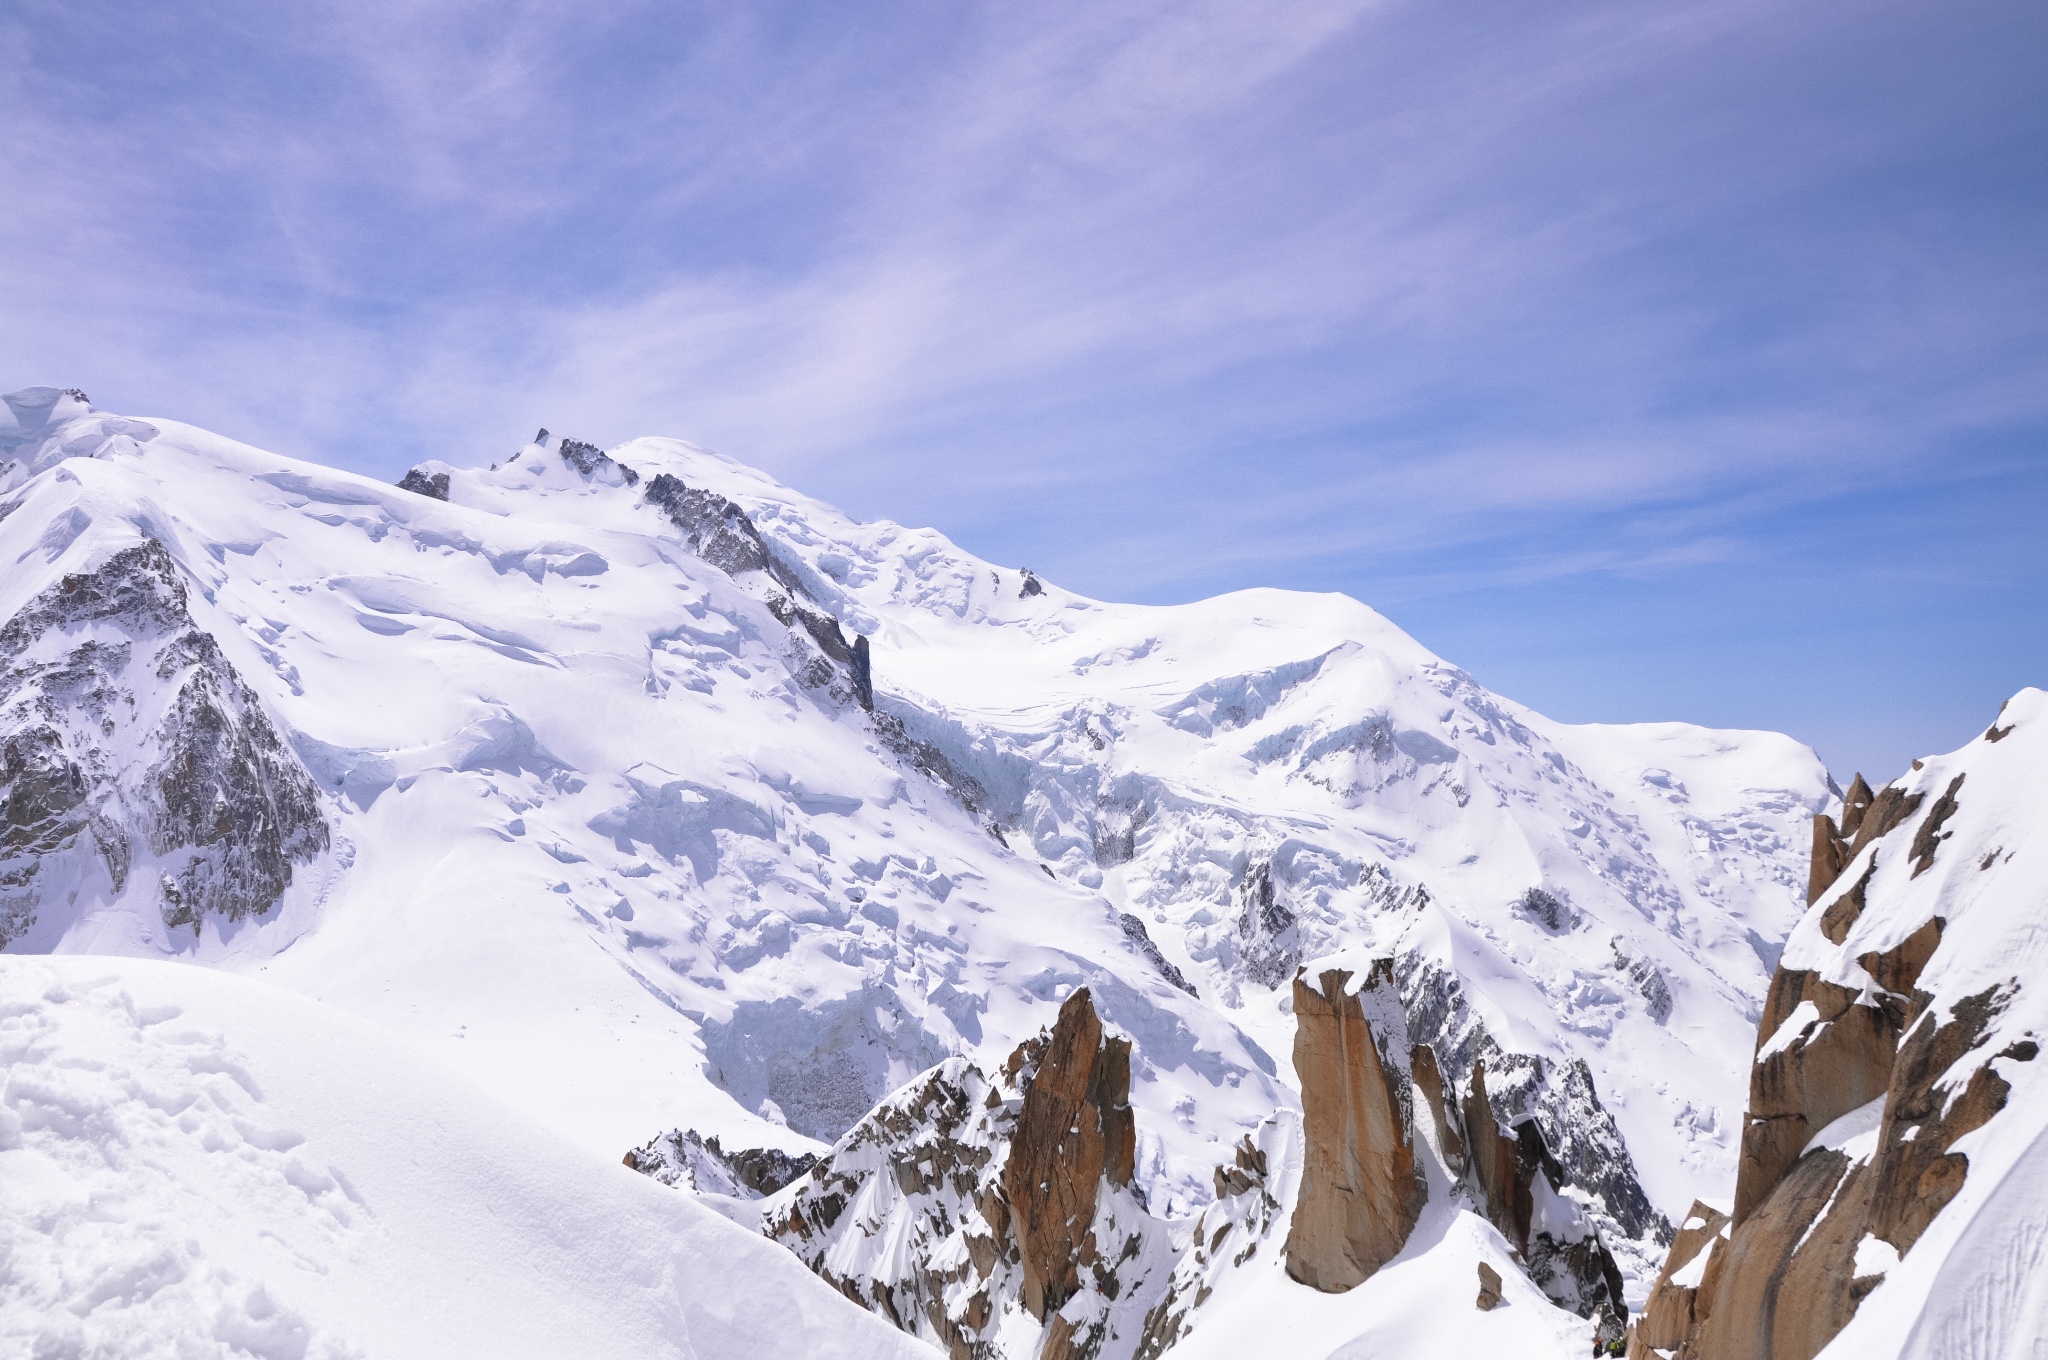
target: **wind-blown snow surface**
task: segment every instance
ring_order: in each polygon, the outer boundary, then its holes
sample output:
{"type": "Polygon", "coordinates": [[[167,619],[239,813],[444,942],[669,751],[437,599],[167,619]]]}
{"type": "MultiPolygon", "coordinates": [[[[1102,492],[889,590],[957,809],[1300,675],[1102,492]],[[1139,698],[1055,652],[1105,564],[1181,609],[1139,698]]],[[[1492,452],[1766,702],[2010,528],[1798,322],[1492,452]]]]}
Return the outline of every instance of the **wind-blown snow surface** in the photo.
{"type": "Polygon", "coordinates": [[[1079,984],[1133,1041],[1140,1180],[1162,1213],[1197,1207],[1236,1140],[1293,1096],[1287,983],[1297,960],[1351,946],[1399,955],[1415,1033],[1535,1108],[1568,1170],[1592,1189],[1626,1271],[1652,1264],[1656,1217],[1731,1179],[1752,1031],[1776,942],[1799,916],[1810,816],[1831,798],[1820,762],[1786,737],[1679,726],[1566,727],[1493,695],[1354,600],[1256,590],[1171,609],[1100,604],[966,555],[935,532],[851,520],[728,460],[673,440],[639,439],[595,460],[549,439],[493,469],[447,469],[447,502],[256,450],[171,421],[112,418],[68,398],[25,414],[0,477],[0,619],[145,540],[160,542],[190,591],[186,606],[317,783],[329,847],[298,861],[278,906],[238,921],[167,927],[160,865],[140,842],[120,886],[87,836],[45,860],[48,895],[9,952],[148,954],[252,973],[381,1024],[581,1146],[613,1157],[667,1128],[691,1126],[738,1144],[818,1148],[908,1077],[955,1052],[997,1063],[1079,984]],[[738,503],[773,555],[772,571],[699,550],[645,493],[665,474],[738,503]],[[792,588],[871,642],[879,723],[853,703],[781,602],[792,588]]]}
{"type": "Polygon", "coordinates": [[[848,1360],[909,1360],[934,1353],[833,1294],[786,1252],[653,1181],[537,1130],[500,1103],[365,1021],[258,982],[142,959],[0,957],[0,1354],[139,1360],[216,1355],[278,1360],[360,1357],[844,1357],[848,1360]]]}

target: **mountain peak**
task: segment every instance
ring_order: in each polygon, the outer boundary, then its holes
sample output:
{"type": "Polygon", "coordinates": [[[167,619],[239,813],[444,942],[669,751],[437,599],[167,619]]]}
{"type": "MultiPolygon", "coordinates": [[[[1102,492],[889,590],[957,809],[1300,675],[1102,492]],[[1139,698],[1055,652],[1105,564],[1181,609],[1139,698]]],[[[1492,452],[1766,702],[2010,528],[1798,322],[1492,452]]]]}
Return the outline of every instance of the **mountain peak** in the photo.
{"type": "MultiPolygon", "coordinates": [[[[1158,1224],[1118,1240],[1164,1243],[1212,1210],[1238,1234],[1284,1226],[1301,1122],[1293,978],[1316,959],[1390,960],[1384,992],[1455,1103],[1481,1070],[1498,1137],[1544,1151],[1526,1194],[1556,1193],[1558,1250],[1597,1240],[1638,1294],[1701,1180],[1733,1180],[1745,1068],[1773,949],[1802,910],[1812,814],[1837,808],[1813,753],[1776,734],[1556,723],[1485,689],[1356,600],[1260,589],[1170,608],[1087,600],[1025,570],[980,561],[934,530],[854,520],[743,465],[675,439],[638,439],[607,449],[553,430],[492,468],[424,462],[396,485],[278,456],[184,426],[81,410],[16,441],[0,481],[1,626],[0,721],[10,745],[6,948],[153,955],[253,974],[378,1024],[606,1162],[677,1130],[781,1164],[824,1154],[954,1063],[992,1072],[1080,995],[1128,1048],[1129,1176],[1103,1210],[1158,1224]],[[163,628],[119,610],[58,609],[131,551],[163,564],[185,612],[163,628]],[[1223,1175],[1250,1139],[1277,1179],[1256,1192],[1223,1175]]],[[[1499,1228],[1437,1197],[1459,1280],[1536,1248],[1473,1245],[1499,1228]]],[[[1069,1335],[1109,1336],[1078,1294],[1069,1335]]],[[[1502,1336],[1534,1317],[1511,1306],[1484,1315],[1502,1336]]],[[[1186,1265],[1206,1282],[1229,1255],[1186,1265]]],[[[1586,1324],[1566,1310],[1546,1338],[1586,1324]]]]}

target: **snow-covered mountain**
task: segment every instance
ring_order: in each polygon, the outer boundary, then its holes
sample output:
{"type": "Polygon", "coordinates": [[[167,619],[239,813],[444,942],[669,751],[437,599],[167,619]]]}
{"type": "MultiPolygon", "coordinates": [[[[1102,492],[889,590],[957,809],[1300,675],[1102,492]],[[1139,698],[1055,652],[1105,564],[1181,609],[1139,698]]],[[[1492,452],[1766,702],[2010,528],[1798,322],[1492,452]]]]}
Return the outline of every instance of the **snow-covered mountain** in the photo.
{"type": "MultiPolygon", "coordinates": [[[[1389,960],[1407,1034],[1462,1092],[1478,1064],[1502,1128],[1528,1120],[1639,1301],[1695,1193],[1734,1182],[1753,1035],[1779,946],[1803,909],[1812,816],[1840,805],[1817,758],[1784,736],[1679,726],[1564,726],[1492,694],[1354,600],[1258,590],[1173,608],[1109,605],[969,556],[934,531],[854,521],[739,464],[675,440],[641,439],[608,451],[547,434],[491,467],[421,466],[398,487],[256,450],[172,421],[107,416],[77,394],[29,388],[0,451],[0,929],[7,953],[159,956],[260,978],[373,1023],[571,1144],[608,1159],[684,1131],[735,1148],[823,1156],[891,1094],[944,1063],[994,1076],[1084,987],[1108,1031],[1128,1041],[1133,1202],[1181,1235],[1224,1194],[1218,1169],[1300,1110],[1293,985],[1299,966],[1329,955],[1389,960]]],[[[1512,1308],[1484,1324],[1569,1340],[1512,1308]]]]}

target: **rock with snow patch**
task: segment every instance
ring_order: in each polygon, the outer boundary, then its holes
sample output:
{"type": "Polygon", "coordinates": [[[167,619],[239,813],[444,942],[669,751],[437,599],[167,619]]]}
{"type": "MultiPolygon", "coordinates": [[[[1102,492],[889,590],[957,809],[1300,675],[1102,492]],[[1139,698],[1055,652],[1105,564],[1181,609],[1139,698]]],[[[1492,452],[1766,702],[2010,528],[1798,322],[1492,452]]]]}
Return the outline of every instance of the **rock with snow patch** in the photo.
{"type": "Polygon", "coordinates": [[[1816,835],[1814,881],[1821,887],[1788,945],[1760,1023],[1735,1215],[1723,1225],[1697,1205],[1660,1275],[1632,1345],[1693,1360],[1807,1360],[1834,1343],[1857,1355],[1994,1354],[2048,1326],[2048,1303],[2005,1291],[1995,1253],[2025,1251],[2010,1235],[1990,1258],[1969,1255],[1972,1238],[1999,1232],[1999,1183],[2048,1140],[2038,1103],[2015,1099],[2041,1082],[2034,1068],[2048,1004],[2032,985],[2042,890],[2039,768],[2048,755],[2048,695],[2029,689],[2006,705],[2014,720],[1996,743],[1987,735],[1871,795],[1858,779],[1840,835],[1816,835]],[[1978,1262],[1949,1289],[1925,1291],[1951,1258],[1978,1262]]]}
{"type": "Polygon", "coordinates": [[[118,896],[133,889],[154,900],[165,927],[197,930],[207,918],[227,923],[270,910],[293,880],[294,871],[329,848],[329,830],[315,786],[296,754],[283,742],[254,692],[190,613],[184,577],[160,542],[151,539],[113,553],[94,570],[67,575],[21,607],[0,631],[0,944],[25,936],[54,906],[75,910],[80,891],[118,896]]]}

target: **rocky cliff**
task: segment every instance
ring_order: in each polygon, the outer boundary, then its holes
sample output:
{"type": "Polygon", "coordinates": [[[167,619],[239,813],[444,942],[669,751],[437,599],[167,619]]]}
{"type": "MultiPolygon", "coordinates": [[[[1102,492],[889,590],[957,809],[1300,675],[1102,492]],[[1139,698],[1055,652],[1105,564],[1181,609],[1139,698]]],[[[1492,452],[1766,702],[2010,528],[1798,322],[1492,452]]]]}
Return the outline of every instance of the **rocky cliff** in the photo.
{"type": "Polygon", "coordinates": [[[1293,1060],[1301,1081],[1305,1151],[1301,1190],[1284,1249],[1290,1276],[1327,1293],[1349,1289],[1373,1274],[1403,1248],[1427,1201],[1427,1183],[1417,1163],[1409,1047],[1391,960],[1383,960],[1353,989],[1349,972],[1325,970],[1312,988],[1303,976],[1293,981],[1297,1029],[1293,1060]]]}
{"type": "Polygon", "coordinates": [[[1430,1178],[1419,1160],[1435,1155],[1448,1200],[1483,1215],[1497,1228],[1535,1283],[1558,1305],[1586,1317],[1601,1309],[1625,1317],[1622,1275],[1589,1210],[1591,1195],[1573,1183],[1549,1149],[1535,1118],[1525,1114],[1504,1128],[1488,1090],[1484,1060],[1474,1061],[1463,1093],[1442,1075],[1439,1057],[1429,1045],[1411,1045],[1393,959],[1378,959],[1357,974],[1343,969],[1320,969],[1315,988],[1304,974],[1295,980],[1297,1035],[1294,1056],[1302,1092],[1302,1175],[1285,1247],[1288,1275],[1325,1292],[1348,1291],[1401,1253],[1428,1203],[1430,1178]],[[1427,1114],[1435,1137],[1419,1139],[1416,1122],[1427,1114]]]}
{"type": "MultiPolygon", "coordinates": [[[[1934,1309],[1958,1302],[1914,1294],[1973,1216],[1968,1213],[1928,1248],[1930,1231],[1977,1180],[1976,1159],[1988,1155],[1997,1182],[2018,1148],[2035,1148],[2043,1116],[2024,1101],[2008,1116],[2016,1087],[2031,1089],[2048,1000],[2034,982],[2047,877],[2038,862],[2048,848],[2040,772],[2048,766],[2048,695],[2030,689],[2010,701],[1993,727],[1957,753],[1916,763],[1909,776],[1873,792],[1859,775],[1845,799],[1842,822],[1816,817],[1809,909],[1789,941],[1761,1017],[1732,1215],[1698,1203],[1675,1240],[1632,1339],[1632,1354],[1700,1360],[1807,1360],[1830,1347],[1866,1309],[1915,1325],[1870,1327],[1849,1355],[1903,1344],[1934,1309]]],[[[1963,1344],[1956,1354],[1983,1354],[1984,1331],[2048,1326],[2040,1301],[2006,1298],[1982,1304],[1954,1336],[1922,1336],[1929,1348],[1963,1344]]],[[[2006,1241],[2006,1256],[1969,1287],[1981,1292],[2040,1252],[2006,1241]]]]}
{"type": "MultiPolygon", "coordinates": [[[[1024,1043],[993,1073],[959,1057],[945,1061],[881,1103],[798,1181],[760,1206],[760,1225],[844,1294],[961,1360],[1156,1358],[1194,1331],[1212,1294],[1261,1259],[1282,1261],[1291,1287],[1346,1294],[1401,1257],[1432,1203],[1442,1217],[1475,1212],[1500,1230],[1510,1256],[1554,1305],[1587,1318],[1602,1309],[1625,1317],[1620,1275],[1591,1214],[1529,1118],[1503,1129],[1478,1066],[1463,1092],[1442,1078],[1432,1049],[1410,1045],[1391,958],[1295,978],[1301,1115],[1282,1110],[1241,1141],[1214,1175],[1214,1201],[1192,1218],[1156,1215],[1132,1183],[1138,1132],[1128,1100],[1132,1042],[1105,1030],[1087,988],[1072,992],[1051,1029],[1024,1043]]],[[[673,1133],[627,1155],[628,1166],[730,1204],[755,1194],[734,1175],[732,1158],[693,1134],[673,1133]]]]}
{"type": "Polygon", "coordinates": [[[844,1294],[960,1359],[1029,1354],[1064,1360],[1132,1354],[1149,1303],[1173,1265],[1167,1230],[1131,1185],[1136,1131],[1129,1102],[1130,1041],[1105,1032],[1087,988],[1069,995],[1051,1029],[1022,1045],[992,1074],[963,1059],[948,1060],[884,1102],[840,1141],[806,1177],[769,1202],[763,1227],[844,1294]]]}
{"type": "Polygon", "coordinates": [[[329,832],[312,779],[213,637],[193,621],[184,575],[160,541],[148,539],[116,552],[94,570],[67,575],[26,603],[0,630],[0,947],[31,934],[46,904],[131,895],[150,901],[167,929],[196,928],[206,917],[229,923],[270,910],[293,881],[294,870],[328,849],[329,832]]]}

